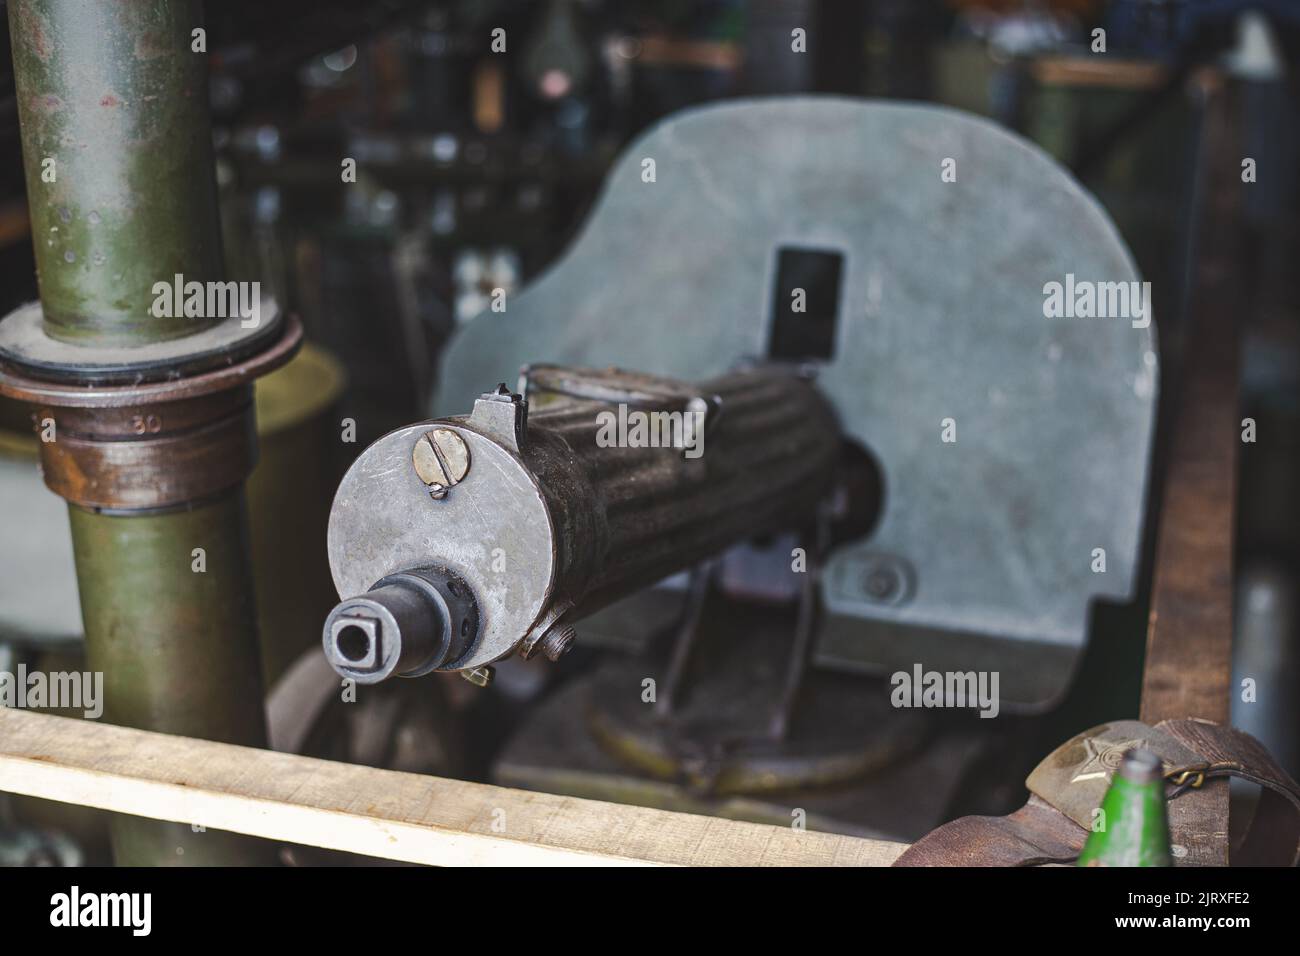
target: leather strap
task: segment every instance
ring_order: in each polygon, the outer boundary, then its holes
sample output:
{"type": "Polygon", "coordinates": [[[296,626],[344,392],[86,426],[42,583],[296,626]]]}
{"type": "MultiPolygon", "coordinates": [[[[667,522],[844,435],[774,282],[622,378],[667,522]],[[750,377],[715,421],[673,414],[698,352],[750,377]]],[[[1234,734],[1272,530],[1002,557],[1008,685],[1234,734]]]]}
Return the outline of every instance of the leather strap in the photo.
{"type": "MultiPolygon", "coordinates": [[[[941,826],[913,845],[895,862],[894,866],[1028,866],[1070,863],[1077,857],[1088,835],[1093,809],[1099,805],[1124,750],[1143,745],[1160,755],[1165,764],[1169,799],[1197,800],[1206,779],[1233,775],[1260,784],[1261,794],[1247,837],[1232,855],[1234,865],[1296,865],[1300,860],[1300,788],[1256,739],[1236,729],[1197,719],[1165,720],[1153,728],[1136,721],[1117,721],[1090,729],[1057,748],[1031,773],[1026,783],[1032,794],[1026,806],[1005,817],[964,817],[941,826]]],[[[1171,822],[1171,841],[1180,844],[1179,823],[1171,822]]]]}

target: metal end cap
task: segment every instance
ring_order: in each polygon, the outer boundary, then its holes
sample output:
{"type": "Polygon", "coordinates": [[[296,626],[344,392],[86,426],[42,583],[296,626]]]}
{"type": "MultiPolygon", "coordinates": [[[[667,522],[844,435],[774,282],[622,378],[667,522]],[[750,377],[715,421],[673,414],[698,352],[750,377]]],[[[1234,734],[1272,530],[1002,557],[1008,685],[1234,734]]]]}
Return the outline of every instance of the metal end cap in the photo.
{"type": "Polygon", "coordinates": [[[328,662],[340,676],[366,684],[378,683],[393,676],[421,676],[459,657],[478,633],[479,609],[470,588],[456,576],[442,569],[419,569],[390,575],[378,581],[368,593],[341,602],[327,617],[322,634],[323,649],[328,662]]]}
{"type": "Polygon", "coordinates": [[[1152,751],[1144,748],[1132,748],[1124,753],[1118,772],[1127,780],[1134,783],[1148,783],[1162,779],[1163,775],[1163,766],[1161,758],[1152,751]]]}

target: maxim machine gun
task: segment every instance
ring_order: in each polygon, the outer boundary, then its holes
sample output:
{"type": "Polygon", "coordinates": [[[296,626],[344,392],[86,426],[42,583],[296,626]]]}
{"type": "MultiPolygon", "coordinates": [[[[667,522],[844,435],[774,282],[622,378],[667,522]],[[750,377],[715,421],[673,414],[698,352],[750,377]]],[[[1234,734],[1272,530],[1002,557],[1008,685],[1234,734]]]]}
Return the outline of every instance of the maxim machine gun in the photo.
{"type": "Polygon", "coordinates": [[[1050,318],[1044,288],[1071,278],[1129,284],[1138,276],[1113,226],[1092,198],[1043,152],[985,121],[945,109],[823,98],[777,98],[697,109],[667,121],[627,148],[583,233],[563,259],[502,311],[472,320],[445,354],[435,420],[392,431],[363,452],[340,485],[329,524],[329,558],[342,601],[325,621],[324,650],[335,671],[362,683],[450,670],[487,684],[494,665],[513,656],[558,659],[577,644],[601,654],[536,703],[496,760],[494,776],[513,785],[789,822],[792,805],[834,829],[915,837],[941,821],[979,761],[1017,750],[1016,733],[982,714],[1041,712],[1064,695],[1087,637],[1094,600],[1129,600],[1139,556],[1156,385],[1153,327],[1121,318],[1050,318]],[[889,676],[934,671],[980,677],[982,704],[957,713],[920,710],[889,676]],[[518,387],[487,390],[524,368],[518,387]]]}

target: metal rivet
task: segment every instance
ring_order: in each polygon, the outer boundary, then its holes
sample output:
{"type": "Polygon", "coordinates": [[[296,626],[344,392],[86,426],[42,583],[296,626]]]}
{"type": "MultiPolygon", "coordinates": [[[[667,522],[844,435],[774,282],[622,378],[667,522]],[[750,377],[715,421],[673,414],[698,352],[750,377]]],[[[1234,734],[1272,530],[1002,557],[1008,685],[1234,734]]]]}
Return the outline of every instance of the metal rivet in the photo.
{"type": "Polygon", "coordinates": [[[864,577],[864,589],[871,598],[880,601],[887,601],[897,594],[901,586],[901,582],[895,570],[885,566],[876,566],[864,577]]]}

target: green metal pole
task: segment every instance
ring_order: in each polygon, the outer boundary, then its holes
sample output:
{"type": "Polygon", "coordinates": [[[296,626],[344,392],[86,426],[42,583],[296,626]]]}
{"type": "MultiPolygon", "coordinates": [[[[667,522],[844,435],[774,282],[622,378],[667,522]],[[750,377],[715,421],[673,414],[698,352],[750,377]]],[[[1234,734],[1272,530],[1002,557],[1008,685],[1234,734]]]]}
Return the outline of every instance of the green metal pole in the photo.
{"type": "Polygon", "coordinates": [[[216,319],[150,316],[154,284],[179,274],[200,282],[222,279],[222,259],[208,107],[206,54],[193,51],[193,30],[202,26],[201,3],[184,0],[118,0],[108,3],[73,0],[9,0],[9,13],[16,89],[32,228],[46,333],[56,339],[90,345],[128,346],[179,338],[215,323],[216,319]]]}
{"type": "MultiPolygon", "coordinates": [[[[198,332],[216,319],[152,316],[153,285],[181,273],[187,282],[221,280],[222,265],[207,98],[206,54],[192,50],[193,30],[202,26],[200,3],[187,0],[9,0],[9,14],[29,201],[46,335],[89,348],[148,345],[198,332]]],[[[165,512],[104,514],[70,504],[69,510],[90,667],[105,674],[105,716],[115,724],[263,747],[266,739],[243,485],[207,501],[165,512]]],[[[203,821],[179,825],[117,815],[112,824],[115,859],[125,865],[273,863],[274,845],[231,834],[197,830],[203,821]]]]}
{"type": "MultiPolygon", "coordinates": [[[[191,510],[151,515],[112,516],[68,506],[86,635],[88,667],[104,674],[105,719],[115,724],[234,743],[264,746],[266,736],[243,489],[191,510]]],[[[196,830],[203,820],[174,825],[119,815],[112,822],[113,854],[120,865],[228,865],[272,862],[272,845],[225,833],[196,830]]]]}
{"type": "Polygon", "coordinates": [[[251,699],[260,705],[260,664],[255,643],[241,638],[256,631],[243,494],[230,494],[192,510],[135,516],[99,515],[75,505],[69,509],[83,613],[86,618],[89,665],[105,673],[106,717],[113,723],[182,735],[236,743],[264,741],[265,725],[262,706],[233,706],[234,702],[251,699]]]}

